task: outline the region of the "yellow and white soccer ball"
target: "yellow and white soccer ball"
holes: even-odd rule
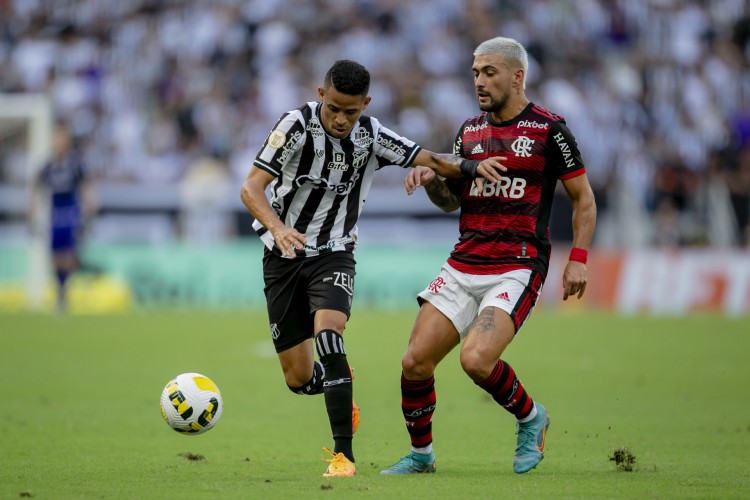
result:
[[[177,432],[195,435],[203,433],[213,428],[221,416],[223,409],[223,403],[220,391],[215,383],[207,377],[198,373],[183,373],[168,382],[161,395],[161,413],[166,423]]]

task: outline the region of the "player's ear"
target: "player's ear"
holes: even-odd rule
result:
[[[321,101],[324,100],[325,94],[325,90],[323,87],[319,87],[317,88],[319,97]]]
[[[364,111],[368,106],[371,100],[371,96],[367,95],[369,96],[366,96],[363,102],[363,104],[362,111]]]

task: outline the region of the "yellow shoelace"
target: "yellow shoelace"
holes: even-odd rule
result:
[[[350,463],[342,453],[336,453],[327,447],[322,449],[332,457],[329,459],[323,459],[322,461],[330,463],[333,468],[333,472],[345,471]]]

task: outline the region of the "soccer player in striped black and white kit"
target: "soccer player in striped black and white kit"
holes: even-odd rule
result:
[[[331,455],[330,464],[324,476],[354,476],[356,471],[352,445],[352,435],[358,423],[358,411],[352,400],[352,379],[342,335],[349,317],[353,293],[355,270],[354,252],[357,242],[357,221],[376,172],[386,165],[411,166],[422,165],[446,177],[481,176],[491,181],[498,181],[504,168],[495,157],[473,162],[454,155],[432,153],[383,126],[376,119],[362,114],[369,104],[369,72],[357,62],[342,60],[336,62],[326,74],[323,86],[318,88],[320,102],[310,102],[283,115],[272,130],[258,154],[242,187],[241,199],[255,219],[254,226],[266,247],[263,260],[264,279],[271,334],[287,385],[296,394],[323,394],[334,439],[334,450],[324,449]],[[265,189],[271,184],[270,200],[266,198]],[[320,360],[314,360],[313,345]]]
[[[409,474],[435,471],[431,424],[436,402],[434,372],[438,363],[463,340],[459,359],[466,374],[517,419],[518,433],[513,471],[526,473],[542,461],[549,416],[545,408],[532,400],[510,365],[500,357],[533,310],[548,270],[550,248],[548,224],[555,186],[560,179],[573,204],[573,247],[563,275],[563,298],[583,295],[587,281],[586,259],[596,220],[595,202],[575,140],[564,119],[527,100],[524,90],[528,62],[525,48],[515,40],[499,37],[481,43],[474,52],[474,82],[482,114],[464,122],[454,144],[454,153],[474,161],[493,156],[503,157],[507,171],[500,182],[479,187],[471,181],[438,179],[432,170],[419,168],[407,175],[405,185],[410,195],[418,185],[424,186],[431,201],[446,212],[461,208],[459,240],[439,275],[417,296],[421,305],[402,363],[402,408],[413,450],[382,474]]]

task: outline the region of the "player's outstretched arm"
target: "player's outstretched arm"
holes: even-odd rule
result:
[[[567,300],[569,296],[577,295],[580,300],[585,291],[588,279],[586,264],[587,253],[593,237],[596,221],[596,207],[594,195],[586,175],[585,174],[563,181],[563,185],[571,200],[573,211],[572,223],[573,227],[573,249],[563,274],[563,300]]]
[[[460,207],[460,199],[453,193],[448,188],[444,181],[438,178],[435,172],[429,168],[418,165],[409,172],[404,180],[404,184],[408,194],[410,195],[420,186],[424,186],[425,189],[431,202],[446,212],[452,212]]]
[[[293,228],[287,227],[271,208],[265,193],[265,189],[275,178],[264,170],[252,166],[242,186],[240,196],[246,208],[273,236],[276,245],[284,256],[291,258],[295,257],[295,249],[303,249],[306,242],[306,237]]]
[[[417,155],[412,163],[415,165],[422,165],[433,170],[443,177],[450,178],[470,177],[475,178],[482,177],[493,183],[498,182],[501,178],[501,173],[507,171],[507,168],[500,163],[505,160],[505,157],[493,157],[481,161],[475,160],[468,160],[452,154],[440,154],[422,149]]]

